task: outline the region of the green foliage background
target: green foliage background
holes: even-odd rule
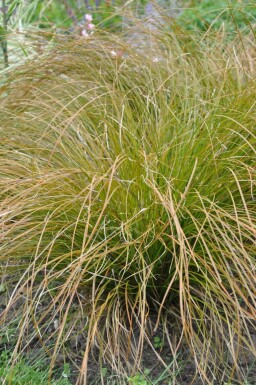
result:
[[[182,25],[189,29],[193,29],[198,28],[205,31],[210,27],[217,30],[223,27],[226,32],[234,32],[238,30],[244,30],[247,28],[251,29],[252,25],[256,23],[256,5],[255,1],[245,0],[241,1],[233,0],[204,0],[200,1],[192,1],[189,7],[184,9],[179,18]]]

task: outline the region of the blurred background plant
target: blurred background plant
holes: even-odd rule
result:
[[[53,38],[56,33],[61,34],[81,34],[85,24],[85,14],[92,14],[94,22],[98,28],[114,32],[122,31],[123,21],[127,10],[135,10],[141,9],[140,1],[130,1],[124,2],[120,0],[113,1],[69,0],[48,0],[44,1],[38,0],[2,0],[0,12],[0,40],[2,52],[0,59],[2,67],[6,68],[10,65],[17,65],[39,53],[34,50],[33,34],[39,31],[46,31],[50,33],[44,36],[44,46],[48,48],[48,42]]]
[[[246,0],[242,1],[230,0],[217,0],[213,2],[209,0],[150,0],[106,0],[102,1],[98,0],[47,0],[43,1],[37,0],[2,0],[1,15],[2,27],[5,23],[4,18],[5,14],[8,22],[8,26],[11,31],[17,30],[21,32],[32,25],[38,28],[69,28],[71,31],[76,26],[83,23],[83,18],[86,13],[92,13],[95,21],[101,27],[116,30],[120,29],[122,22],[122,12],[128,9],[134,11],[133,16],[147,15],[148,10],[159,7],[170,11],[179,10],[181,22],[189,29],[194,28],[199,28],[205,30],[210,26],[213,28],[218,29],[224,25],[227,31],[233,31],[238,28],[242,29],[255,24],[256,11],[255,0]]]
[[[255,30],[256,18],[256,4],[255,0],[241,0],[243,1],[235,0],[202,0],[200,1],[196,0],[186,1],[186,7],[181,13],[179,19],[183,26],[190,30],[198,28],[206,32],[210,28],[216,30],[222,29],[227,33],[233,33],[237,31],[243,33]]]
[[[2,65],[6,70],[10,66],[16,65],[21,63],[35,53],[33,45],[33,39],[30,39],[27,34],[29,30],[31,35],[37,28],[35,21],[40,20],[44,12],[50,4],[51,0],[47,1],[33,0],[2,0],[0,16],[0,37],[2,50],[2,54],[0,58],[0,64],[2,61]]]
[[[209,28],[218,31],[222,30],[231,34],[237,31],[254,33],[256,11],[255,0],[236,1],[232,0],[218,0],[214,1],[206,0],[155,0],[151,1],[147,0],[72,0],[1,0],[0,25],[0,39],[2,51],[1,60],[2,68],[6,68],[10,65],[15,65],[38,53],[34,50],[33,35],[36,31],[51,31],[51,35],[45,36],[43,45],[47,47],[49,42],[55,34],[80,34],[84,27],[84,15],[90,13],[93,17],[93,21],[97,28],[118,33],[128,31],[133,24],[133,18],[145,18],[145,23],[150,19],[155,18],[159,24],[163,22],[162,13],[164,8],[164,14],[176,18],[178,23],[188,30],[199,29],[205,31]],[[169,22],[164,28],[168,28]]]

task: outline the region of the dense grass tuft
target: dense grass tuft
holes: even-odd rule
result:
[[[53,363],[60,349],[67,346],[70,337],[83,316],[87,337],[80,378],[85,375],[90,348],[96,344],[115,369],[125,369],[125,361],[139,365],[144,340],[148,338],[150,322],[156,330],[164,320],[177,320],[196,360],[197,367],[205,380],[239,371],[239,359],[249,351],[256,354],[249,332],[255,324],[255,117],[256,84],[253,76],[254,62],[234,45],[230,49],[217,42],[190,35],[173,25],[172,32],[162,31],[146,54],[105,37],[58,42],[51,52],[9,75],[10,83],[3,87],[0,111],[0,177],[1,205],[0,262],[13,270],[20,280],[5,312],[7,318],[13,302],[25,296],[18,349],[27,330],[47,346],[47,340],[54,341]],[[51,323],[56,326],[50,334],[47,328]],[[139,335],[134,339],[135,326],[139,327]]]

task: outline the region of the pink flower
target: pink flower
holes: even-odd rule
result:
[[[81,31],[81,35],[84,37],[89,37],[89,35],[85,29],[84,29]]]
[[[87,28],[90,30],[94,29],[95,27],[96,26],[92,23],[88,23]]]
[[[91,14],[86,14],[85,16],[85,20],[89,22],[90,22],[94,19],[93,18]]]

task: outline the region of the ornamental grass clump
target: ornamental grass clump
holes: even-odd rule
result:
[[[0,176],[1,206],[0,259],[2,267],[15,277],[15,288],[1,320],[8,323],[14,304],[22,303],[17,352],[36,339],[40,341],[52,357],[52,367],[60,351],[69,354],[69,340],[79,333],[84,335],[79,381],[85,383],[89,353],[95,345],[105,360],[110,362],[114,369],[124,371],[131,366],[139,367],[144,342],[153,341],[149,331],[163,328],[167,332],[176,320],[190,349],[202,378],[206,381],[243,374],[239,364],[243,356],[256,353],[250,333],[255,327],[255,114],[256,87],[253,56],[247,55],[234,44],[230,49],[210,39],[187,33],[174,25],[171,31],[155,31],[155,43],[144,53],[108,36],[95,36],[90,40],[82,38],[56,41],[55,47],[41,58],[34,59],[9,75],[9,83],[1,88],[0,125]]]

